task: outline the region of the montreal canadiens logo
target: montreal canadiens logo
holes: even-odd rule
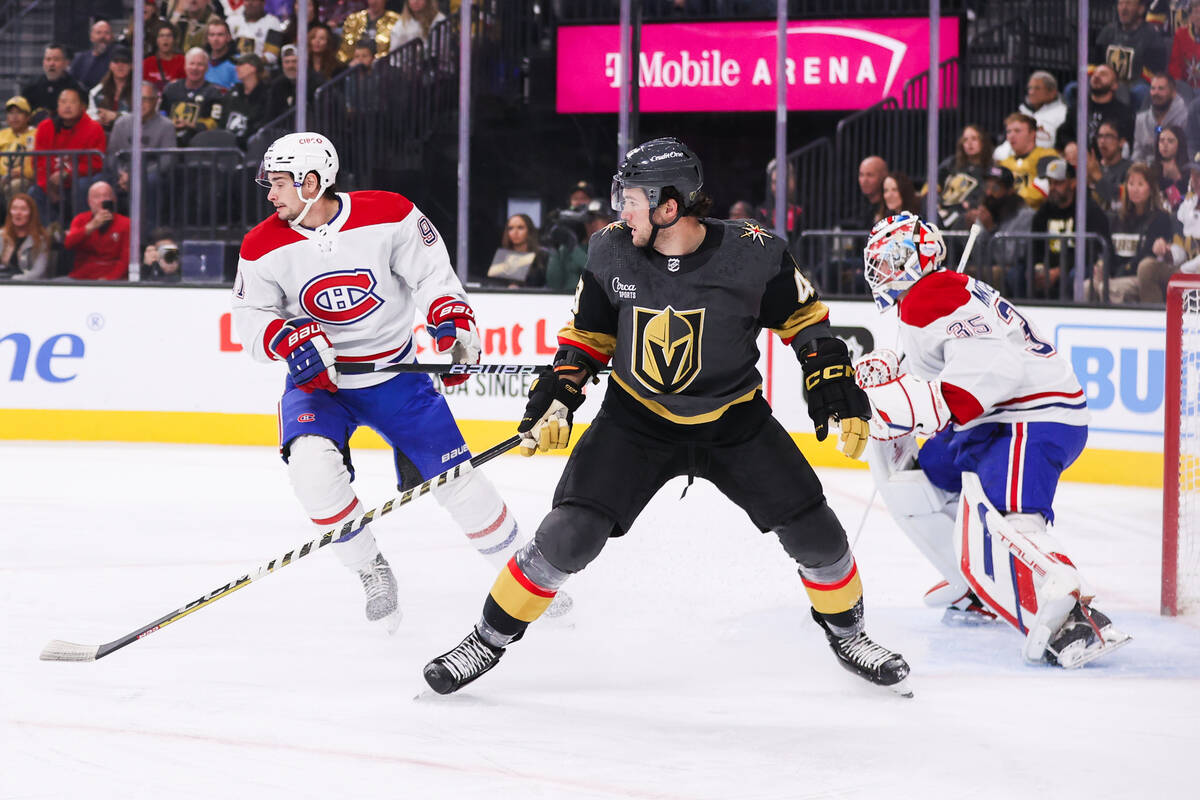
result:
[[[383,304],[383,300],[374,292],[376,281],[370,270],[361,269],[325,273],[310,280],[302,289],[300,295],[300,304],[307,313],[321,323],[335,325],[349,325],[364,319]]]
[[[302,423],[313,422],[316,418],[315,414],[311,413],[302,413],[297,417],[297,421]]]

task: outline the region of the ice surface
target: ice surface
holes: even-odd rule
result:
[[[920,601],[935,575],[875,503],[856,551],[865,584],[869,634],[909,658],[915,699],[905,701],[843,672],[810,619],[800,582],[773,536],[763,536],[711,486],[699,481],[680,502],[681,480],[664,487],[627,538],[612,541],[594,565],[568,583],[576,608],[565,621],[536,624],[494,671],[456,696],[434,697],[420,678],[424,662],[457,643],[475,620],[494,575],[429,497],[377,521],[374,531],[399,580],[405,619],[393,638],[364,620],[359,580],[328,552],[317,553],[93,664],[39,662],[37,653],[52,638],[97,645],[125,634],[315,536],[289,489],[283,465],[270,449],[196,446],[15,443],[0,443],[3,556],[0,567],[0,798],[479,798],[952,798],[1197,796],[1195,756],[1200,750],[1200,627],[1196,619],[1165,620],[1157,616],[1160,509],[1157,491],[1064,484],[1058,497],[1059,537],[1096,589],[1097,604],[1136,639],[1130,646],[1078,672],[1024,666],[1017,636],[1006,628],[950,629]],[[525,526],[532,529],[545,511],[563,459],[505,457],[485,467]],[[865,471],[822,471],[829,500],[853,536],[871,491]],[[355,455],[358,493],[370,508],[395,495],[389,454],[367,450]]]

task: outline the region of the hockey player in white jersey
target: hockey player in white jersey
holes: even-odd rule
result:
[[[426,374],[377,372],[338,375],[336,361],[378,365],[415,362],[412,329],[417,312],[426,317],[435,352],[450,354],[455,363],[477,363],[482,349],[473,314],[438,231],[410,201],[398,194],[377,191],[337,192],[334,187],[338,168],[337,150],[325,136],[300,132],[277,139],[265,152],[259,178],[277,212],[244,236],[233,292],[233,317],[240,338],[256,361],[284,361],[288,372],[279,406],[280,446],[295,494],[314,524],[326,529],[365,512],[351,484],[354,474],[348,442],[357,426],[371,426],[394,448],[397,481],[403,491],[470,458],[470,454],[443,397]],[[498,570],[521,546],[517,523],[487,477],[474,471],[432,491],[478,551]],[[394,631],[400,619],[396,580],[367,525],[338,539],[332,548],[344,564],[359,575],[367,597],[366,616]],[[468,376],[446,376],[447,386],[462,382]]]
[[[989,285],[941,267],[947,251],[937,228],[906,212],[876,223],[864,252],[866,278],[881,312],[896,306],[901,353],[877,350],[856,363],[857,377],[873,403],[872,442],[868,450],[873,477],[896,521],[945,578],[925,595],[928,605],[948,608],[947,621],[1002,619],[1026,636],[1022,654],[1029,661],[1077,667],[1126,643],[1130,637],[1114,628],[1108,617],[1091,606],[1091,594],[1048,526],[1054,522],[1053,501],[1060,474],[1080,455],[1086,442],[1089,417],[1085,396],[1069,365],[1012,304]],[[916,435],[930,437],[918,453]]]

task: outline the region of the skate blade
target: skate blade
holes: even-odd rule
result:
[[[1133,639],[1130,635],[1117,631],[1106,632],[1104,644],[1097,642],[1086,648],[1068,649],[1058,656],[1059,666],[1065,669],[1077,669],[1099,658],[1109,654],[1129,643]]]
[[[914,697],[913,692],[907,677],[897,683],[884,687],[901,697],[910,699]]]
[[[398,607],[397,610],[377,620],[372,621],[383,626],[389,635],[394,635],[400,627],[403,617],[403,612]]]
[[[947,608],[941,619],[942,624],[952,627],[976,627],[992,625],[998,622],[998,618],[989,616],[983,613],[952,608]]]

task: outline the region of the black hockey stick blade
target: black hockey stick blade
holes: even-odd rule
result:
[[[61,640],[52,640],[42,649],[39,658],[44,661],[94,661],[143,638],[225,597],[259,579],[321,548],[418,497],[428,494],[434,486],[439,486],[468,474],[473,469],[507,452],[519,444],[522,437],[515,435],[473,457],[468,462],[460,464],[389,500],[377,509],[371,509],[357,519],[348,521],[341,526],[327,531],[320,536],[236,579],[217,588],[148,624],[117,639],[100,645],[83,645]]]

